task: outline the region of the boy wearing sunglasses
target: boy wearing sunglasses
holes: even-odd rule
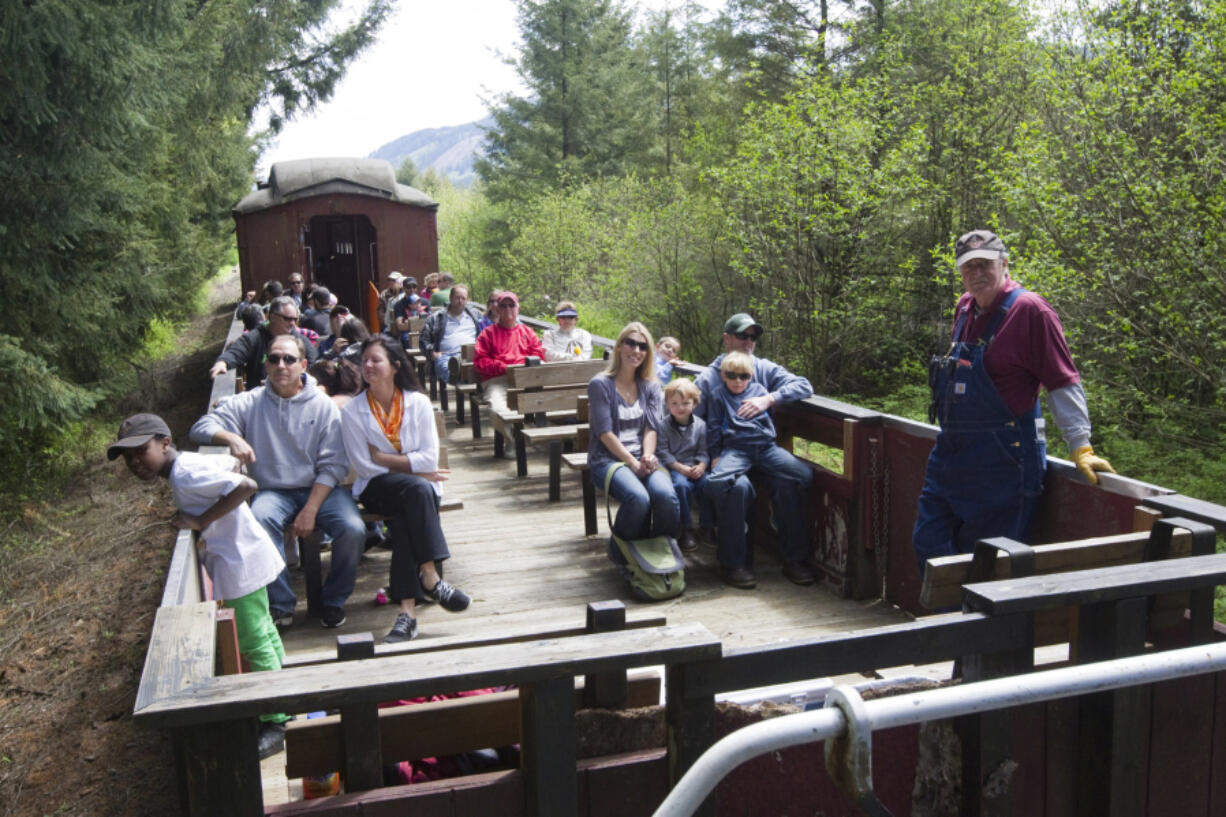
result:
[[[749,474],[757,470],[771,478],[779,547],[784,563],[784,575],[797,584],[813,583],[812,567],[808,565],[809,546],[803,521],[802,498],[813,477],[809,466],[776,444],[776,430],[769,412],[749,414],[741,409],[747,402],[770,395],[764,385],[754,381],[754,358],[742,351],[732,351],[723,357],[719,369],[721,385],[712,389],[707,410],[707,446],[712,465],[706,492],[716,510],[718,533],[718,558],[722,579],[734,588],[751,589],[757,585],[746,537],[748,517],[754,494]]]

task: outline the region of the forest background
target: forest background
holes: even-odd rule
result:
[[[919,419],[927,405],[925,361],[947,343],[953,305],[961,288],[951,262],[951,239],[976,226],[998,230],[1010,246],[1012,275],[1057,307],[1088,390],[1097,447],[1122,473],[1208,499],[1226,502],[1226,463],[1220,455],[1226,406],[1225,238],[1226,1],[1041,4],[1010,0],[733,0],[716,16],[689,2],[640,16],[613,0],[518,0],[521,41],[513,62],[530,93],[490,100],[494,119],[473,190],[456,190],[434,175],[402,166],[400,176],[439,200],[440,264],[482,293],[499,286],[520,292],[525,313],[548,317],[561,297],[579,302],[583,326],[609,336],[630,318],[682,339],[684,356],[701,363],[713,357],[724,317],[748,309],[769,328],[760,352],[808,375],[817,391]],[[0,94],[0,287],[10,312],[0,332],[0,471],[7,515],[36,498],[72,463],[97,456],[115,421],[110,402],[174,342],[176,324],[200,307],[204,286],[234,250],[230,207],[250,188],[265,134],[251,132],[257,109],[271,109],[271,129],[329,96],[349,59],[372,41],[391,1],[374,0],[352,27],[328,28],[335,0],[83,1],[0,8],[5,53]]]

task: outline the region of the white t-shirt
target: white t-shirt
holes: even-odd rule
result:
[[[274,580],[285,566],[283,558],[247,504],[243,504],[200,532],[200,539],[204,544],[204,564],[214,584],[214,596],[218,599],[236,599],[254,592]],[[236,472],[237,460],[230,455],[205,455],[193,452],[180,452],[173,463],[169,479],[176,507],[187,513],[199,516],[239,485],[244,477]]]
[[[465,344],[476,343],[477,327],[468,314],[463,312],[458,318],[448,313],[444,319],[444,333],[437,347],[441,354],[451,356],[458,355]]]

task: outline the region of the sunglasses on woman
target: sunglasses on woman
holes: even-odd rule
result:
[[[279,366],[283,364],[287,366],[291,366],[296,364],[300,358],[294,355],[273,353],[267,355],[267,362],[274,366]]]
[[[727,379],[732,380],[741,380],[746,381],[752,378],[752,374],[747,372],[722,372],[723,376]]]
[[[623,346],[628,348],[635,349],[646,353],[650,347],[646,342],[635,341],[630,339],[626,339],[622,341]]]

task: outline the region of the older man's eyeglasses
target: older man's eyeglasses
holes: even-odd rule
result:
[[[738,332],[734,333],[735,337],[743,341],[749,340],[755,342],[759,340],[762,333],[745,331],[743,332]]]
[[[636,349],[643,352],[647,352],[650,348],[648,344],[645,342],[636,341],[631,339],[625,339],[621,342],[623,346],[630,349]]]
[[[275,353],[267,355],[267,362],[275,367],[280,365],[291,366],[295,365],[299,360],[298,356],[287,354],[278,354]]]
[[[746,381],[752,378],[752,374],[748,372],[722,372],[724,377],[729,380],[741,380]]]

